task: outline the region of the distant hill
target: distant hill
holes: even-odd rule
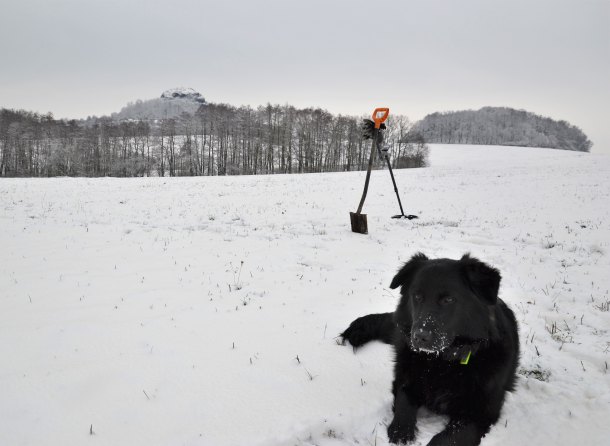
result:
[[[111,119],[119,121],[126,120],[143,120],[150,121],[162,119],[176,118],[183,113],[194,114],[201,105],[207,103],[202,95],[191,88],[173,88],[162,93],[161,97],[143,101],[139,100],[133,103],[129,103],[118,112],[111,115]]]
[[[428,115],[416,124],[414,130],[422,134],[426,142],[431,143],[503,145],[539,147],[588,152],[593,145],[581,129],[562,120],[558,121],[529,112],[505,107],[484,107],[478,110],[467,110],[435,113]]]

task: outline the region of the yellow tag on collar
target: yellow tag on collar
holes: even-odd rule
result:
[[[460,364],[463,365],[467,365],[471,356],[471,351],[469,351],[467,355],[460,360]]]

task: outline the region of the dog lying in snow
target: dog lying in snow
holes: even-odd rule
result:
[[[401,286],[401,299],[394,313],[372,314],[355,319],[341,335],[343,342],[347,341],[355,348],[373,340],[379,340],[393,345],[396,357],[392,390],[394,398],[393,409],[394,417],[387,431],[391,443],[408,443],[416,438],[416,412],[421,406],[450,418],[445,429],[433,437],[428,446],[448,445],[461,446],[479,445],[482,438],[499,418],[506,392],[514,389],[519,353],[517,325],[514,314],[498,296],[501,277],[499,271],[468,255],[464,255],[460,260],[442,259],[430,259],[418,252],[398,271],[390,286],[393,290]]]

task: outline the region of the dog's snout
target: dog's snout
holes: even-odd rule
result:
[[[430,348],[433,343],[433,335],[431,331],[422,328],[418,328],[413,330],[412,337],[412,341],[413,345],[417,348]]]
[[[429,343],[432,339],[432,334],[430,330],[417,329],[413,335],[414,342],[415,341],[421,343]]]

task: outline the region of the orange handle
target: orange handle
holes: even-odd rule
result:
[[[382,123],[385,122],[389,115],[389,108],[376,108],[372,115],[376,130],[377,129],[379,129]],[[379,113],[384,113],[380,116],[378,116]]]

